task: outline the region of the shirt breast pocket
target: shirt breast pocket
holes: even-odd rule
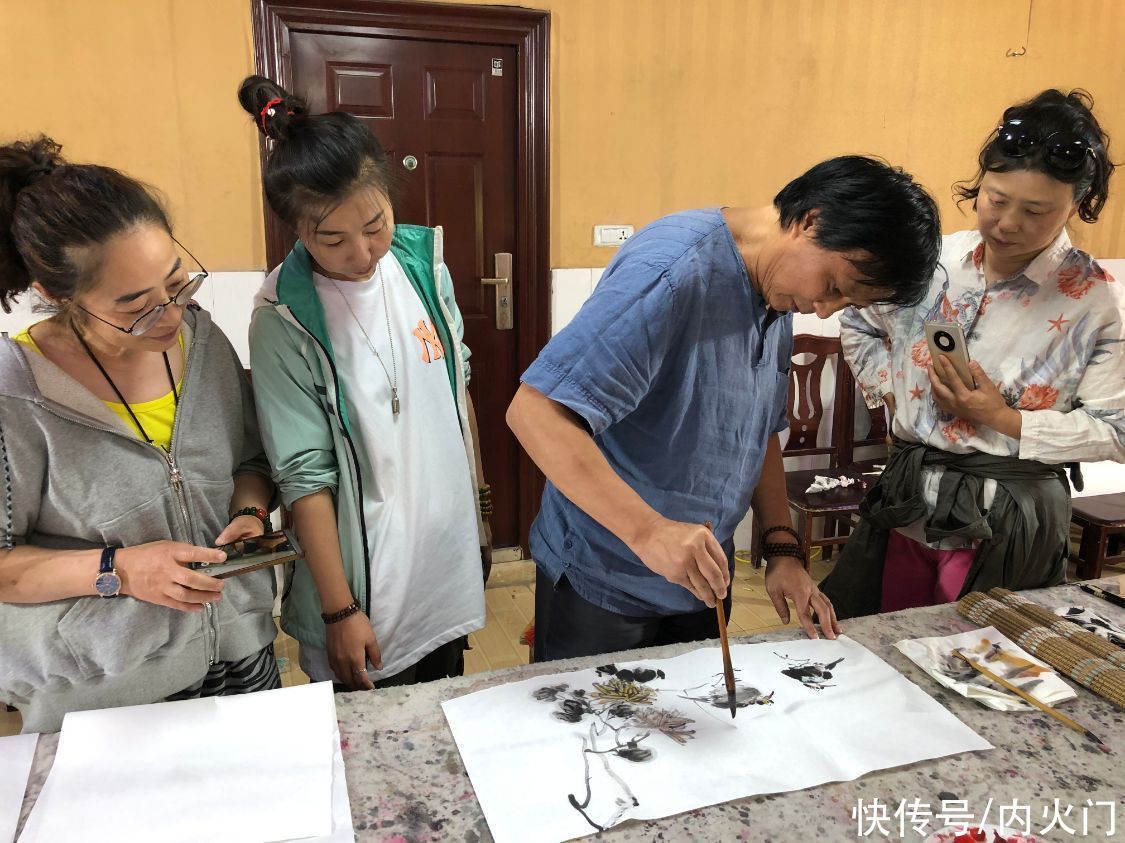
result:
[[[764,432],[767,437],[771,435],[779,424],[787,422],[789,406],[789,393],[790,375],[788,371],[779,371],[773,366],[772,376],[763,376],[763,381],[769,380],[771,384],[769,404],[770,410],[766,417],[767,426]]]
[[[739,443],[750,444],[753,449],[763,448],[778,422],[787,402],[789,377],[787,372],[778,372],[771,361],[755,368],[753,377],[743,386],[724,389],[717,403],[716,428],[727,436],[734,435]]]

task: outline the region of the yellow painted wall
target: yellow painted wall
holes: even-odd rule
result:
[[[602,266],[614,251],[591,246],[595,223],[643,223],[677,209],[711,205],[768,202],[785,181],[819,160],[851,151],[879,155],[912,171],[939,199],[946,232],[973,225],[952,203],[951,183],[971,175],[980,145],[1006,105],[1049,87],[1086,87],[1095,95],[1096,111],[1115,139],[1116,160],[1125,161],[1125,4],[1120,0],[1035,0],[1029,40],[1027,36],[1029,0],[536,0],[521,4],[553,11],[553,255],[557,265]],[[1116,196],[1096,226],[1076,225],[1075,238],[1097,256],[1125,256],[1125,196]],[[1026,55],[1008,59],[1006,51],[1026,45]],[[1115,189],[1125,195],[1124,171],[1116,177]]]
[[[73,160],[113,165],[161,189],[171,210],[178,238],[211,270],[262,269],[265,264],[257,135],[236,99],[237,84],[254,69],[249,0],[0,0],[0,139],[43,132],[53,137]]]
[[[526,0],[522,5],[552,10],[552,266],[604,265],[614,251],[591,246],[594,223],[630,223],[638,227],[664,213],[692,206],[765,203],[787,179],[824,157],[849,152],[877,153],[913,171],[939,198],[947,232],[973,224],[951,201],[951,182],[970,175],[979,145],[1005,105],[1048,86],[1088,87],[1112,136],[1117,160],[1125,160],[1125,12],[1121,0],[1036,0],[1028,39],[1026,0]],[[8,99],[0,134],[41,129],[53,133],[76,158],[109,161],[159,186],[167,193],[186,243],[217,269],[252,269],[264,266],[256,140],[234,98],[234,86],[253,66],[248,0],[0,0],[0,74]],[[1125,257],[1125,199],[1114,197],[1096,227],[1077,225],[1078,241],[1097,256]],[[1027,45],[1026,55],[1010,59],[1005,52]],[[1125,174],[1118,174],[1115,188],[1125,193]]]

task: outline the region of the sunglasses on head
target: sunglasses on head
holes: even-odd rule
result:
[[[1044,137],[1034,128],[1020,119],[1007,120],[997,128],[996,146],[1007,157],[1018,158],[1027,156],[1041,150],[1045,163],[1058,171],[1072,173],[1082,167],[1088,154],[1092,154],[1091,146],[1086,139],[1074,133],[1065,131],[1053,132]]]

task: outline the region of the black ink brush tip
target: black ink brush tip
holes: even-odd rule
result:
[[[736,716],[737,707],[736,700],[736,694],[732,691],[728,691],[728,706],[733,720]]]
[[[1105,742],[1087,729],[1084,733],[1085,737],[1095,744],[1103,753],[1110,754],[1111,750]]]

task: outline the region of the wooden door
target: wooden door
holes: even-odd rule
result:
[[[267,31],[273,22],[274,38],[258,39],[279,47],[274,57],[277,73],[259,58],[260,69],[306,99],[313,112],[340,110],[357,115],[382,142],[401,185],[394,208],[397,222],[443,226],[444,253],[465,325],[465,342],[472,351],[470,392],[477,410],[485,475],[493,489],[494,512],[492,524],[496,548],[522,545],[537,504],[541,483],[502,418],[523,370],[547,338],[545,233],[519,223],[527,183],[527,63],[522,43],[465,25],[460,16],[502,11],[430,4],[340,2],[341,9],[285,8],[286,4],[260,0]],[[494,255],[513,254],[513,329],[497,328],[495,288],[480,281],[494,275]],[[274,217],[267,226],[267,246],[271,267],[284,257],[295,238]],[[383,14],[377,20],[357,10]]]

